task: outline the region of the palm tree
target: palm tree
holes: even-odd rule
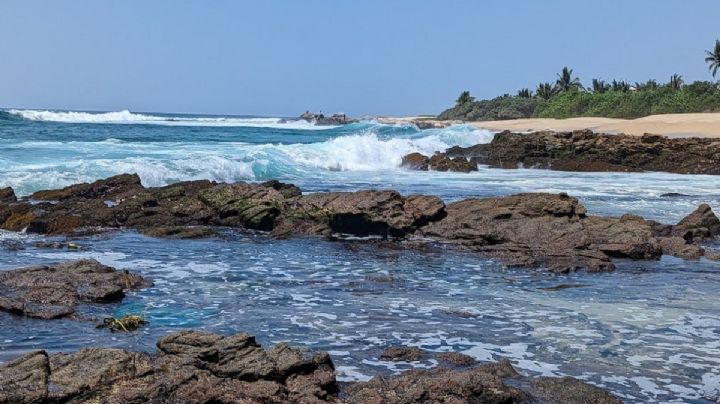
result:
[[[715,77],[717,72],[720,68],[720,40],[716,40],[714,50],[710,51],[706,51],[707,56],[704,61],[709,64],[709,69],[713,77]]]
[[[532,96],[532,91],[527,88],[522,88],[524,89],[519,90],[517,96],[521,98],[531,98]]]
[[[623,80],[619,81],[613,80],[611,84],[611,89],[614,91],[618,91],[625,92],[629,91],[630,87],[629,83],[628,82]]]
[[[607,92],[610,88],[610,85],[603,80],[597,79],[593,79],[592,82],[592,91],[596,93],[603,93]]]
[[[462,92],[456,101],[456,105],[459,106],[463,105],[469,102],[474,102],[475,98],[471,96],[469,90],[468,92],[467,90]]]
[[[551,98],[555,95],[556,91],[552,84],[548,83],[540,83],[537,88],[535,92],[536,96],[545,100],[549,100]]]
[[[573,70],[568,68],[569,67],[564,67],[561,73],[557,74],[558,78],[556,82],[556,85],[560,91],[567,91],[573,89],[584,89],[578,77],[573,78],[572,76]]]
[[[636,82],[635,84],[635,88],[639,91],[653,89],[657,89],[658,85],[657,81],[653,79],[650,79],[643,83]]]
[[[670,79],[668,86],[669,87],[675,90],[679,90],[684,84],[684,81],[681,75],[675,74],[673,74]]]

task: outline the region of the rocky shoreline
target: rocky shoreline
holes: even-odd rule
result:
[[[506,361],[481,365],[463,366],[443,365],[433,370],[411,370],[396,376],[377,376],[367,382],[340,383],[336,380],[333,362],[329,354],[306,352],[280,343],[269,349],[262,348],[250,334],[240,333],[229,337],[201,331],[179,331],[158,339],[156,354],[105,348],[88,348],[72,353],[49,354],[42,350],[33,351],[0,367],[0,403],[35,404],[55,402],[88,403],[303,403],[463,403],[527,403],[531,402],[566,403],[589,402],[601,404],[620,403],[620,399],[604,390],[574,378],[523,377]]]
[[[521,194],[495,198],[467,199],[447,204],[435,196],[402,195],[395,191],[322,192],[304,195],[296,186],[277,182],[228,184],[194,180],[156,188],[143,187],[137,174],[126,174],[90,183],[39,192],[19,199],[11,188],[0,189],[0,225],[2,229],[48,235],[84,235],[116,229],[134,229],[154,237],[189,238],[214,236],[219,227],[261,232],[275,238],[310,236],[340,239],[348,235],[386,242],[401,248],[418,248],[429,243],[442,243],[494,258],[509,266],[547,269],[559,272],[613,270],[613,259],[657,260],[665,253],[687,259],[720,259],[720,254],[705,245],[720,233],[720,220],[705,203],[676,224],[663,224],[632,215],[617,217],[591,216],[577,199],[565,194]],[[0,403],[91,402],[339,402],[355,403],[464,402],[510,403],[531,402],[570,403],[580,402],[617,403],[621,400],[602,389],[573,378],[523,377],[506,361],[478,365],[473,358],[454,352],[432,353],[413,347],[388,347],[379,360],[409,362],[431,357],[441,365],[433,370],[411,370],[395,376],[377,376],[367,382],[341,383],[336,380],[333,363],[328,353],[307,353],[283,344],[265,350],[248,334],[225,336],[199,331],[180,331],[159,339],[156,354],[93,347],[73,353],[34,351],[0,367]],[[0,272],[0,312],[40,319],[75,319],[76,305],[120,301],[127,290],[151,286],[150,281],[130,272],[115,270],[90,259],[59,264]]]
[[[145,188],[137,175],[126,174],[87,184],[79,184],[57,190],[39,191],[18,201],[11,189],[4,190],[4,202],[0,202],[0,229],[48,235],[81,235],[116,229],[134,229],[155,237],[192,238],[212,236],[218,226],[250,231],[261,231],[272,237],[319,236],[334,239],[346,236],[379,238],[410,247],[428,242],[444,243],[492,257],[509,266],[547,268],[561,273],[577,270],[605,271],[614,269],[613,259],[655,260],[666,254],[689,259],[699,258],[718,259],[720,254],[704,245],[720,233],[720,221],[709,206],[704,204],[676,225],[663,224],[634,215],[615,217],[591,216],[577,199],[565,194],[531,193],[484,199],[468,199],[446,204],[436,196],[416,195],[404,196],[393,190],[372,190],[352,192],[322,192],[303,195],[297,186],[278,182],[225,184],[208,181],[183,182],[159,188]]]
[[[410,169],[467,172],[477,169],[477,164],[506,169],[527,168],[550,169],[563,171],[600,172],[631,172],[654,171],[684,174],[720,174],[720,140],[707,138],[668,138],[664,136],[648,134],[641,136],[604,134],[586,130],[560,132],[546,131],[519,133],[504,131],[496,134],[490,144],[480,144],[465,148],[456,146],[429,157],[415,153],[405,156],[402,166]]]

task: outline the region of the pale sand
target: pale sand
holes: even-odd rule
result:
[[[524,119],[501,121],[485,121],[468,123],[476,127],[496,131],[506,130],[519,131],[553,130],[560,131],[590,129],[596,132],[607,133],[622,133],[636,135],[641,135],[647,133],[666,135],[670,137],[703,137],[720,138],[720,113],[695,113],[691,114],[678,114],[656,115],[631,120],[604,118],[573,118],[560,120],[556,119]]]
[[[468,122],[474,127],[496,131],[508,130],[524,132],[528,131],[549,130],[561,131],[589,129],[602,133],[622,133],[634,135],[642,135],[646,133],[665,135],[671,137],[703,137],[720,138],[720,113],[692,113],[690,114],[677,114],[655,115],[631,120],[606,118],[595,118],[591,117],[563,119],[522,119],[512,120]],[[414,117],[384,118],[377,118],[378,122],[392,124],[408,124],[420,121],[433,121],[431,117],[423,116]],[[439,124],[448,123],[462,123],[459,121],[445,122],[441,121],[435,121]]]

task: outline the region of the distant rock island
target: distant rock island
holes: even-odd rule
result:
[[[319,126],[324,126],[343,125],[358,122],[358,120],[350,117],[343,113],[336,113],[330,116],[325,116],[322,112],[318,113],[307,111],[296,118],[282,119],[279,123],[284,123],[303,120]]]

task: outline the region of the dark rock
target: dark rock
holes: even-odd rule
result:
[[[417,195],[404,197],[395,191],[360,191],[356,192],[335,192],[310,194],[295,200],[287,209],[283,231],[291,231],[295,233],[318,234],[338,233],[359,236],[401,237],[434,220],[438,220],[444,216],[444,203],[437,197]]]
[[[72,354],[55,354],[49,357],[44,351],[33,352],[0,368],[0,402],[25,403],[58,402],[101,402],[116,403],[167,402],[280,403],[303,402],[307,403],[333,401],[337,391],[333,364],[327,354],[317,354],[306,360],[296,349],[283,345],[266,352],[247,333],[229,337],[199,332],[181,332],[169,335],[158,342],[159,351],[157,356],[114,349],[84,349]]]
[[[428,157],[416,152],[407,155],[402,158],[401,167],[413,170],[418,170],[427,171],[429,168],[429,164],[430,160]]]
[[[445,172],[443,171],[462,172],[467,173],[473,171],[478,171],[477,164],[470,162],[466,157],[459,157],[451,158],[442,153],[436,153],[429,159],[429,166],[431,170]]]
[[[422,359],[426,356],[426,352],[419,348],[413,347],[400,346],[398,347],[390,347],[385,349],[380,355],[380,359],[384,361],[418,361]]]
[[[32,351],[21,357],[5,364],[0,369],[0,403],[41,403],[46,401],[48,396],[48,385],[50,368],[47,354],[43,351]]]
[[[150,283],[138,275],[123,271],[119,271],[101,264],[94,260],[80,260],[52,266],[41,266],[0,272],[0,311],[42,319],[50,319],[68,316],[74,313],[76,305],[82,302],[103,303],[123,299],[125,290],[148,286]]]
[[[158,341],[158,351],[156,355],[113,349],[90,348],[67,354],[60,353],[49,356],[43,351],[35,351],[0,367],[0,403],[89,402],[118,403],[164,403],[168,402],[197,403],[310,403],[333,402],[360,403],[474,403],[569,402],[608,403],[619,402],[610,393],[572,378],[538,378],[525,381],[506,360],[459,370],[443,368],[432,370],[411,370],[396,376],[372,378],[369,382],[349,383],[344,392],[340,392],[335,376],[333,363],[327,353],[307,354],[285,344],[279,344],[270,350],[263,349],[252,336],[243,333],[228,337],[201,331],[182,331],[165,336]],[[456,366],[472,366],[471,359],[461,354],[446,353],[443,357]],[[527,392],[513,386],[530,386]]]
[[[555,378],[553,377],[540,377],[531,382],[534,395],[543,402],[562,404],[574,404],[578,403],[595,404],[621,404],[622,402],[619,398],[600,388],[570,377]]]
[[[659,239],[660,245],[664,254],[670,255],[686,259],[697,259],[704,255],[704,250],[700,247],[694,244],[690,244],[687,240],[681,237],[661,237]]]
[[[444,352],[438,354],[437,358],[439,362],[445,365],[449,365],[455,367],[465,367],[474,365],[478,362],[472,357],[458,352]]]
[[[268,232],[273,237],[312,235],[338,239],[354,236],[383,239],[382,248],[424,248],[427,239],[455,244],[496,258],[508,265],[547,268],[562,272],[580,269],[595,271],[612,270],[611,257],[643,260],[657,259],[664,253],[693,258],[703,250],[692,246],[720,233],[720,222],[708,205],[703,205],[677,225],[662,224],[633,215],[615,217],[588,217],[584,207],[566,194],[522,194],[496,198],[462,200],[446,206],[438,197],[418,195],[404,196],[395,191],[321,192],[304,195],[293,185],[278,182],[219,184],[208,181],[190,181],[157,188],[143,188],[135,175],[124,175],[88,184],[82,184],[55,191],[40,191],[37,197],[54,198],[57,202],[37,203],[25,200],[8,205],[0,204],[0,229],[44,234],[83,235],[110,229],[129,228],[157,237],[190,238],[212,236],[214,226],[226,226],[247,230]],[[687,241],[684,246],[677,239],[660,241],[669,237],[680,237]],[[462,165],[468,165],[467,157],[453,157],[462,160]],[[585,135],[569,133],[569,137]]]
[[[662,197],[673,197],[671,198],[678,197],[689,197],[690,195],[679,193],[673,192],[669,192],[671,193],[664,193],[659,196]]]
[[[348,117],[346,114],[338,113],[334,114],[328,117],[321,113],[314,113],[307,111],[300,116],[295,120],[304,120],[319,126],[333,125],[344,125],[357,122],[359,120]],[[285,122],[291,121],[291,119],[286,119]]]
[[[17,199],[13,189],[11,187],[7,187],[5,188],[0,188],[0,203],[4,203],[5,204],[9,203],[13,203],[17,201]]]
[[[481,366],[463,371],[458,371],[442,368],[430,371],[424,370],[410,370],[397,376],[387,377],[376,376],[368,382],[352,384],[347,390],[347,403],[448,403],[518,403],[531,400],[531,396],[520,389],[506,385],[502,380],[507,376],[498,373],[498,368]]]
[[[654,135],[639,136],[599,134],[586,130],[568,132],[541,131],[528,134],[505,131],[497,134],[487,148],[487,155],[478,163],[504,168],[530,167],[569,171],[661,171],[688,174],[720,174],[720,141],[716,139],[702,138],[670,138]]]
[[[427,237],[453,242],[498,258],[506,264],[514,266],[541,266],[562,272],[583,268],[589,271],[606,271],[614,268],[607,254],[592,244],[593,233],[585,226],[586,210],[576,199],[563,194],[520,194],[507,197],[482,199],[469,199],[446,205],[447,216],[442,220],[431,223],[420,230]]]
[[[451,157],[444,153],[437,153],[430,157],[425,156],[419,153],[411,153],[402,158],[401,166],[408,169],[425,171],[429,170],[445,172],[445,171],[462,172],[466,173],[478,170],[477,165],[463,156]]]
[[[677,225],[674,232],[683,236],[691,241],[696,238],[708,238],[720,235],[720,220],[714,213],[709,205],[705,204],[701,204],[696,210],[681,220]]]
[[[59,190],[41,191],[32,194],[31,199],[38,200],[48,200],[57,201],[74,198],[91,199],[98,199],[100,198],[109,199],[116,195],[127,191],[131,189],[137,189],[142,187],[138,174],[123,174],[103,180],[100,180],[90,184],[79,184],[70,186]]]

